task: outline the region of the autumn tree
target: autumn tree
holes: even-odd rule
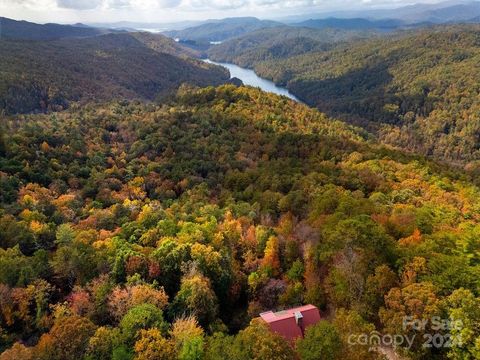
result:
[[[44,334],[41,338],[35,350],[36,357],[39,359],[66,360],[70,359],[81,358],[87,349],[90,337],[95,333],[96,326],[88,319],[74,315],[57,319],[54,325],[48,334]]]
[[[138,285],[128,285],[124,288],[117,286],[111,293],[108,298],[108,306],[111,313],[115,319],[120,320],[132,307],[143,304],[151,304],[160,309],[164,309],[168,303],[168,297],[162,288],[158,289],[148,285],[140,284]]]
[[[175,298],[172,304],[173,311],[179,316],[186,315],[192,315],[196,317],[201,324],[207,324],[213,321],[217,315],[218,307],[217,298],[211,287],[209,279],[199,273],[194,273],[186,275],[182,280],[180,289]]]
[[[179,353],[179,359],[184,360],[199,360],[203,358],[204,352],[204,331],[198,324],[197,320],[192,316],[177,319],[173,324],[170,334],[175,343]]]
[[[422,283],[414,283],[401,288],[392,288],[385,297],[385,307],[380,309],[379,314],[380,320],[384,326],[384,332],[391,334],[400,334],[411,338],[415,335],[413,344],[411,351],[422,354],[428,350],[423,345],[423,334],[429,331],[432,325],[431,318],[440,315],[439,300],[436,294],[436,289],[434,285],[430,283],[420,282]],[[414,321],[422,321],[427,319],[427,326],[423,329],[417,330],[414,326]]]
[[[289,360],[295,357],[293,349],[287,341],[281,336],[270,331],[268,327],[262,320],[254,319],[247,328],[239,332],[239,333],[235,338],[230,352],[228,352],[232,359],[239,360]]]
[[[169,360],[177,358],[177,350],[174,342],[163,337],[161,331],[155,327],[147,330],[143,329],[139,330],[139,337],[134,346],[135,352],[135,360]]]

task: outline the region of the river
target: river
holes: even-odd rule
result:
[[[262,90],[280,95],[286,96],[298,102],[302,102],[299,99],[289,92],[286,88],[278,86],[273,82],[269,80],[264,79],[260,77],[252,70],[240,67],[234,64],[226,63],[219,63],[207,59],[203,60],[208,63],[222,66],[228,69],[232,78],[235,77],[241,80],[246,85],[248,85],[261,88]]]

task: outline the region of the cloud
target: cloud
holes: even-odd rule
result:
[[[127,8],[136,9],[156,9],[173,8],[179,6],[183,0],[56,0],[58,7],[63,8],[77,10],[88,10],[100,8],[107,9],[123,9]],[[16,1],[30,1],[28,0],[13,0]]]
[[[185,5],[195,8],[206,9],[211,8],[209,9],[224,10],[231,10],[241,8],[249,4],[249,0],[190,0]]]
[[[87,10],[94,9],[99,7],[103,4],[103,0],[57,0],[57,3],[58,7],[62,8],[78,10]]]
[[[129,0],[107,0],[105,4],[105,7],[112,9],[117,9],[126,8],[130,7],[131,3]]]
[[[14,8],[22,7],[36,9],[49,9],[56,6],[55,0],[0,0],[0,5],[9,7]]]
[[[428,3],[440,2],[444,0],[0,0],[0,15],[20,19],[24,19],[36,22],[100,22],[109,21],[140,20],[154,22],[172,22],[190,19],[200,19],[230,17],[235,16],[256,16],[262,18],[312,12],[319,12],[337,10],[350,10],[380,8],[392,8],[417,2]]]
[[[324,5],[328,4],[328,1],[322,0],[252,0],[252,4],[259,6],[272,6],[272,5],[290,8],[297,7],[308,7],[315,6]],[[342,2],[337,0],[336,3]]]
[[[182,0],[121,0],[124,1],[129,1],[130,3],[130,7],[136,9],[142,9],[146,10],[151,9],[156,9],[173,8],[179,6],[182,2]]]

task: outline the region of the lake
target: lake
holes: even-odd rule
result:
[[[280,95],[286,96],[298,102],[302,102],[299,99],[289,92],[286,88],[278,86],[273,82],[260,77],[252,70],[240,67],[234,64],[226,63],[220,63],[205,59],[205,62],[213,64],[222,66],[228,69],[230,72],[231,77],[235,77],[240,79],[246,85],[248,85],[261,88],[262,90]]]

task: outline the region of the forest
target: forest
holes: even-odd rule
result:
[[[51,40],[64,38],[82,38],[95,36],[105,34],[122,32],[118,30],[96,28],[83,25],[84,24],[68,25],[64,25],[51,23],[47,24],[40,24],[24,21],[19,21],[3,17],[0,17],[0,38],[4,39],[43,40]]]
[[[417,337],[410,348],[397,349],[412,359],[477,359],[480,353],[480,189],[467,172],[386,147],[361,128],[351,126],[288,99],[252,88],[225,85],[203,88],[182,85],[175,95],[153,104],[126,100],[72,105],[66,111],[3,117],[0,126],[0,325],[0,360],[128,359],[289,360],[383,359],[365,345],[349,346],[349,334],[379,331]],[[286,308],[307,302],[321,308],[323,320],[308,329],[304,338],[292,344],[270,331],[256,318],[261,311]],[[422,335],[432,331],[431,324],[421,331],[402,326],[403,317],[421,319],[435,317],[460,320],[465,326],[450,331],[463,340],[449,347],[431,348],[422,346]]]
[[[207,52],[209,58],[215,61],[228,62],[237,64],[242,67],[253,68],[260,62],[265,62],[291,58],[295,56],[310,53],[324,52],[332,49],[340,44],[349,41],[360,40],[377,34],[372,30],[353,30],[333,28],[323,29],[318,29],[306,27],[280,26],[257,30],[210,47]]]
[[[374,134],[383,142],[405,150],[476,169],[480,154],[479,123],[478,119],[479,103],[478,70],[480,47],[480,28],[477,24],[432,27],[373,36],[363,39],[331,44],[329,49],[310,49],[295,54],[297,47],[285,46],[293,50],[291,55],[267,50],[263,43],[253,44],[240,38],[227,41],[211,49],[209,54],[213,60],[220,61],[226,60],[255,69],[256,73],[286,87],[299,98],[329,115],[363,127]],[[281,48],[287,40],[275,40],[271,48]]]
[[[13,40],[0,40],[0,110],[8,114],[52,111],[59,111],[68,107],[71,102],[102,101],[116,99],[130,99],[153,100],[169,93],[183,83],[201,86],[218,85],[226,82],[229,78],[228,72],[223,68],[207,64],[192,57],[198,55],[195,51],[181,46],[164,36],[145,33],[122,33],[83,38],[53,40],[49,41]]]

